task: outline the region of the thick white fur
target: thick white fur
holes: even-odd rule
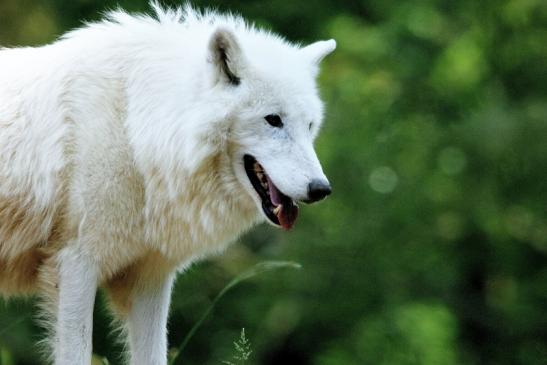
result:
[[[200,14],[189,7],[167,11],[155,5],[156,17],[129,15],[121,11],[111,12],[105,20],[71,32],[55,43],[39,48],[4,49],[0,51],[0,293],[6,296],[40,291],[49,314],[56,365],[77,365],[90,364],[93,302],[97,286],[104,286],[111,295],[113,309],[127,325],[132,365],[166,365],[166,325],[173,274],[197,259],[217,252],[263,218],[259,199],[250,184],[243,167],[243,154],[256,156],[278,188],[295,200],[306,199],[309,181],[325,178],[312,146],[322,121],[322,104],[316,92],[315,78],[320,60],[335,49],[334,41],[319,42],[303,48],[289,43],[277,36],[250,26],[238,17],[213,13]],[[263,120],[268,114],[280,114],[285,127],[276,129]]]

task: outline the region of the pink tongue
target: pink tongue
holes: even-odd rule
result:
[[[281,225],[285,230],[290,230],[293,226],[297,218],[298,214],[298,206],[294,204],[291,202],[289,205],[285,206],[283,205],[280,212],[278,214],[278,218]]]
[[[277,188],[275,185],[267,175],[268,184],[269,186],[270,198],[271,200],[275,207],[281,204],[282,204],[281,199],[281,193]]]
[[[298,214],[298,206],[294,204],[292,200],[281,193],[270,179],[271,178],[267,177],[269,186],[270,198],[275,207],[281,205],[281,208],[277,215],[280,225],[286,230],[291,229],[295,222],[297,218]]]

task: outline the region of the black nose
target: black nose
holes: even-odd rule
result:
[[[323,199],[327,196],[331,194],[331,188],[330,184],[326,181],[317,179],[314,179],[308,186],[308,202],[311,203],[319,201]]]

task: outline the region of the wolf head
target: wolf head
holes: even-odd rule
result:
[[[232,97],[236,106],[230,118],[232,122],[228,133],[232,147],[231,158],[233,169],[239,182],[243,185],[270,223],[290,230],[296,219],[298,211],[297,202],[313,203],[322,199],[331,193],[331,187],[314,150],[313,143],[321,127],[323,116],[323,106],[317,92],[315,79],[320,61],[336,48],[335,40],[322,41],[303,47],[290,46],[278,39],[265,44],[259,37],[248,37],[241,42],[235,33],[225,27],[215,30],[209,41],[209,57],[212,84]]]
[[[170,200],[188,191],[188,177],[204,169],[210,175],[212,156],[221,156],[222,163],[216,168],[226,187],[226,193],[248,213],[256,202],[259,211],[270,223],[288,229],[294,225],[298,211],[297,202],[317,202],[330,194],[331,188],[312,146],[322,124],[323,106],[317,91],[316,80],[321,60],[335,49],[335,40],[321,41],[304,47],[292,44],[269,32],[250,26],[240,17],[212,12],[200,13],[188,6],[174,11],[156,8],[158,23],[151,19],[135,19],[124,13],[111,14],[110,19],[121,26],[121,30],[131,27],[135,42],[145,43],[129,53],[138,55],[137,66],[130,73],[127,89],[129,103],[127,124],[137,163],[143,174],[164,175]],[[203,187],[205,196],[211,194],[211,188]],[[137,38],[146,33],[146,39]],[[127,37],[125,30],[120,37]]]

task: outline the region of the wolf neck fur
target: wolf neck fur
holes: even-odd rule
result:
[[[150,171],[145,177],[146,184],[145,213],[145,240],[157,248],[161,253],[182,263],[213,253],[220,253],[227,245],[232,240],[250,228],[260,220],[260,216],[252,199],[242,188],[234,175],[227,151],[217,151],[215,154],[203,160],[193,173],[188,175],[183,172],[174,172],[168,176],[161,176],[157,171]],[[172,184],[173,179],[178,180],[181,190],[175,197],[168,193],[168,178]]]

